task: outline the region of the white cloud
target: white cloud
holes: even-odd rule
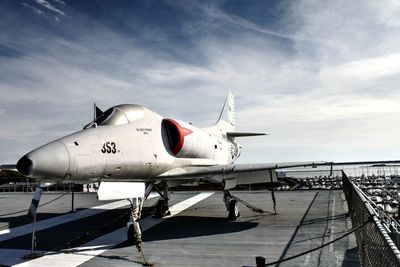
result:
[[[52,11],[64,16],[65,14],[65,12],[64,12],[48,2],[49,1],[43,0],[36,0],[37,3],[42,6]]]
[[[364,81],[377,79],[382,78],[386,76],[400,74],[400,53],[396,53],[394,54],[389,54],[378,57],[371,58],[367,58],[359,60],[347,62],[337,66],[330,66],[322,70],[322,74],[323,78],[331,79],[354,79]]]
[[[385,0],[387,1],[380,2],[372,1],[368,1],[366,4],[370,5],[372,9],[376,10],[376,16],[377,22],[385,25],[391,27],[399,27],[400,25],[400,19],[399,21],[400,13],[400,2],[396,0]]]
[[[66,3],[64,1],[60,0],[52,0],[54,1],[61,4],[65,5]]]
[[[39,9],[32,6],[26,3],[22,3],[22,5],[31,9],[37,14],[40,15],[44,15],[44,13],[40,10]]]

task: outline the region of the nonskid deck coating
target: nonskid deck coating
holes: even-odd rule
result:
[[[294,255],[318,246],[339,236],[351,228],[350,220],[347,216],[347,206],[341,191],[287,191],[275,192],[277,200],[277,215],[272,214],[272,204],[270,192],[234,192],[236,196],[268,212],[264,214],[255,214],[240,204],[241,217],[235,222],[227,222],[225,207],[222,201],[222,193],[217,192],[196,203],[173,217],[167,219],[144,232],[144,254],[147,260],[157,266],[255,266],[255,256],[263,256],[267,258],[267,263]],[[125,242],[125,231],[124,226],[127,220],[128,206],[113,210],[105,210],[100,214],[81,219],[38,232],[38,250],[50,251],[55,247],[61,248],[70,241],[85,235],[85,238],[71,245],[72,247],[85,245],[107,235],[108,240],[112,239],[115,244],[105,244],[98,248],[91,248],[84,253],[95,255],[82,263],[78,261],[80,266],[139,266],[143,259],[136,249]],[[356,246],[354,236],[350,235],[334,244],[290,261],[282,263],[278,266],[359,266]],[[30,248],[31,236],[27,234],[17,238],[0,242],[0,264],[12,265],[13,261],[2,262],[2,253],[15,254],[14,264],[22,261],[17,258],[29,252]],[[20,210],[29,204],[30,194],[4,194],[0,196],[7,209],[0,208],[0,214],[9,213],[12,209]],[[70,199],[61,200],[39,208],[38,212],[46,215],[45,217],[57,216],[69,210]],[[77,194],[75,206],[83,209],[105,204],[96,200],[96,194]],[[177,204],[199,194],[198,192],[176,192],[171,195],[171,205]],[[20,225],[24,214],[18,214],[0,218],[0,228],[6,225]],[[71,262],[67,265],[61,261],[54,262],[53,258],[48,264],[54,266],[78,266]],[[145,202],[145,208],[154,204],[155,198]],[[55,193],[43,196],[48,199],[55,198]],[[148,209],[144,209],[144,217],[149,216]],[[80,252],[72,255],[77,258],[82,256]],[[117,229],[120,236],[113,236]],[[86,234],[93,230],[92,236]],[[12,222],[18,220],[19,224]]]

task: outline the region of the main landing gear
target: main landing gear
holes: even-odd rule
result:
[[[154,188],[160,196],[160,198],[153,207],[153,213],[155,218],[162,218],[162,217],[170,215],[169,206],[168,202],[170,198],[168,184],[165,182],[153,186],[155,187]]]
[[[256,207],[233,195],[231,193],[229,190],[224,190],[224,193],[223,200],[225,204],[226,208],[228,212],[228,220],[234,221],[235,220],[240,217],[240,214],[238,204],[239,202],[248,208],[252,211],[256,213],[260,213],[261,214],[266,213],[266,211]],[[276,214],[276,200],[274,195],[274,191],[272,189],[272,200],[273,202],[274,214]]]
[[[231,194],[229,190],[224,190],[224,195],[223,200],[225,204],[226,208],[228,212],[228,220],[236,220],[240,215],[239,211],[238,202]]]

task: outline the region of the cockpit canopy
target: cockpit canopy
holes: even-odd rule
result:
[[[131,104],[121,104],[123,105],[118,105],[108,109],[104,113],[97,117],[94,123],[99,126],[102,125],[110,126],[121,125],[140,120],[144,118],[144,109],[142,106]]]

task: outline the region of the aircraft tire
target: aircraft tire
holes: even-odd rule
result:
[[[233,200],[230,201],[229,205],[229,209],[228,220],[235,220],[239,217],[240,217],[239,209],[237,201],[233,199]]]
[[[158,201],[154,208],[154,217],[157,218],[161,218],[168,214],[168,206],[165,200],[161,200],[159,201]]]
[[[128,228],[127,235],[127,240],[129,245],[135,245],[135,246],[141,243],[142,243],[141,234],[138,235],[139,234],[135,233],[135,228],[133,224],[130,224]],[[140,224],[138,224],[139,228],[140,228],[140,232],[142,233],[142,228]]]
[[[130,225],[127,232],[127,236],[128,244],[132,246],[132,245],[136,245],[137,241],[135,237],[134,228],[134,226],[132,225]]]

